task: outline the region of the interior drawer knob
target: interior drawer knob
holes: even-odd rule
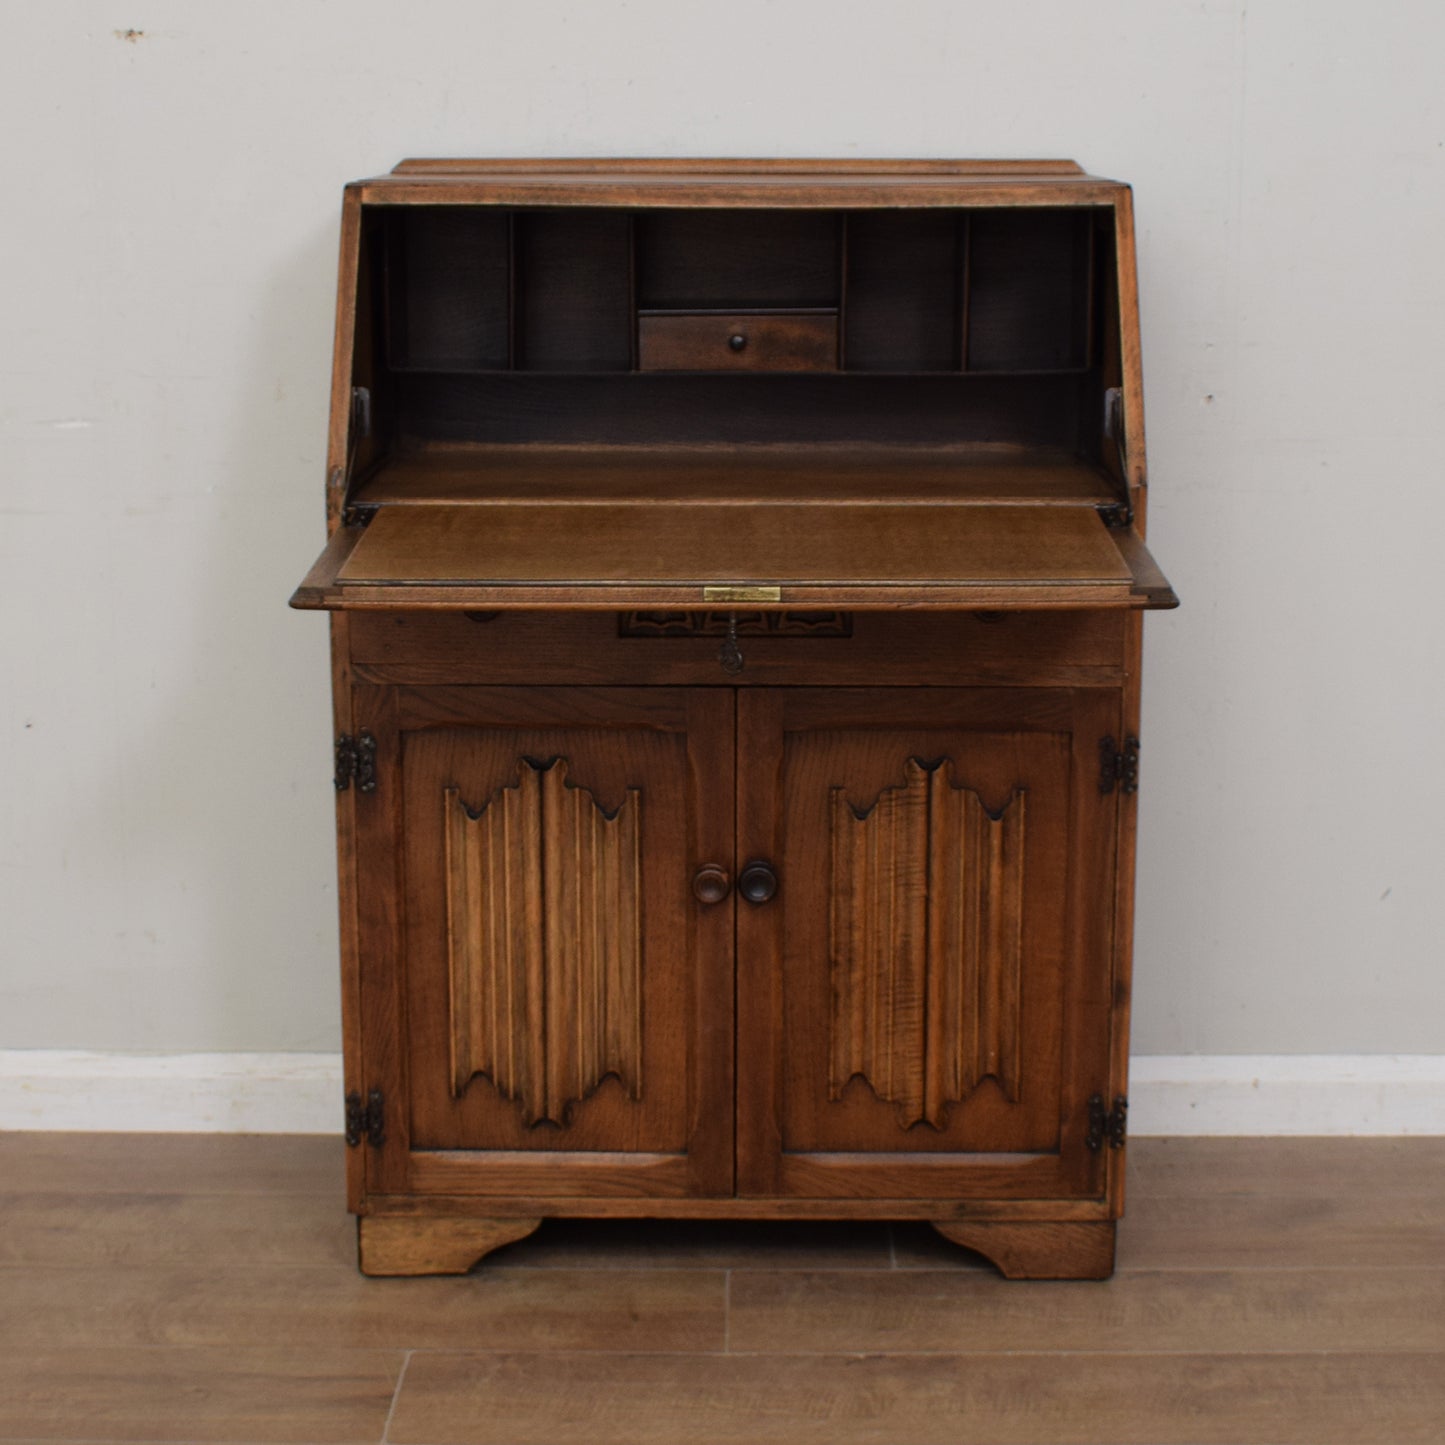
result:
[[[716,864],[709,863],[700,866],[695,873],[692,882],[692,890],[696,898],[701,902],[708,905],[720,903],[729,895],[731,883],[727,870]]]
[[[749,863],[740,873],[738,885],[740,893],[750,903],[758,905],[768,902],[777,892],[778,880],[775,870],[769,862],[756,860]]]
[[[745,334],[740,332],[735,332],[729,336],[728,346],[735,352],[739,352],[743,350],[747,343],[747,338]]]

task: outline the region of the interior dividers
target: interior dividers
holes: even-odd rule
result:
[[[865,241],[860,225],[875,212],[837,210],[837,370],[839,374],[945,374],[950,371],[970,375],[1044,374],[1094,369],[1101,354],[1101,279],[1097,274],[1108,238],[1100,233],[1108,217],[1089,213],[1075,247],[1071,278],[1065,270],[1065,256],[1053,262],[1055,293],[1079,286],[1071,333],[1039,331],[1035,349],[1043,354],[1038,364],[990,364],[975,355],[975,341],[986,340],[998,351],[997,305],[990,307],[993,332],[981,339],[973,334],[977,326],[990,324],[976,318],[980,217],[962,206],[954,211],[952,278],[945,278],[925,233],[914,245],[921,246],[929,274],[915,279],[885,269],[877,284],[907,302],[952,279],[953,341],[948,365],[937,345],[918,342],[917,365],[908,364],[907,349],[913,338],[893,339],[891,352],[885,323],[861,319],[859,294],[861,247],[868,246],[870,257],[888,244],[886,238]],[[419,316],[409,314],[408,294],[417,284],[410,271],[423,262],[408,256],[411,226],[427,224],[417,211],[399,215],[387,231],[383,268],[387,354],[395,370],[447,374],[485,373],[499,369],[517,373],[570,371],[559,354],[558,335],[565,333],[566,311],[550,320],[544,364],[530,356],[528,286],[529,224],[543,231],[565,223],[566,211],[508,209],[501,239],[505,272],[505,359],[500,368],[483,353],[473,353],[475,360],[447,349],[453,338],[443,334],[431,344],[430,318],[438,325],[452,298],[445,285],[438,285]],[[620,264],[615,287],[625,293],[627,336],[612,333],[615,361],[610,365],[579,357],[576,374],[592,370],[638,372],[641,289],[639,266],[641,219],[630,209],[625,218],[625,259],[598,240],[598,250],[587,259],[600,276]],[[455,244],[438,217],[439,241],[426,247],[444,257]],[[593,313],[590,319],[593,341],[615,323]],[[996,271],[1000,263],[999,239],[990,232],[990,266]],[[494,262],[478,264],[478,278],[499,274],[503,267]],[[870,365],[863,344],[865,338],[884,360]],[[866,329],[850,340],[849,326],[855,315]],[[804,310],[810,298],[800,297],[796,306],[780,304],[776,310]],[[557,266],[556,254],[547,255],[549,272]],[[923,290],[908,290],[910,278]],[[491,353],[501,360],[501,346]]]
[[[970,268],[972,252],[972,212],[964,210],[959,217],[956,235],[957,259],[957,269],[959,280],[959,317],[956,356],[957,369],[962,372],[968,372],[969,330],[970,303],[972,288]]]
[[[517,286],[517,211],[509,208],[507,215],[507,279],[508,285],[507,308],[507,362],[509,371],[517,369],[518,361],[517,313],[518,309]]]
[[[640,338],[640,327],[637,282],[637,220],[635,212],[629,211],[627,215],[628,287],[628,308],[630,320],[629,331],[629,368],[633,373],[639,370]]]

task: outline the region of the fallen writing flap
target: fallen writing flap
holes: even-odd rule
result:
[[[747,504],[651,502],[419,505],[381,506],[367,526],[341,529],[293,600],[294,606],[326,608],[652,607],[727,603],[868,607],[1157,607],[1174,605],[1173,595],[1135,533],[1106,527],[1095,507],[954,503],[763,503]]]

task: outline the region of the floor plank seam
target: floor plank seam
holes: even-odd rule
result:
[[[834,1359],[972,1359],[979,1360],[1079,1358],[1161,1359],[1192,1358],[1213,1360],[1371,1358],[1378,1357],[1445,1360],[1445,1349],[1400,1347],[1371,1348],[1347,1345],[1336,1348],[1298,1348],[1275,1350],[1153,1349],[1111,1348],[999,1349],[890,1349],[878,1347],[861,1349],[781,1350],[777,1348],[709,1350],[610,1349],[581,1347],[545,1348],[461,1348],[454,1346],[422,1347],[406,1351],[411,1356],[479,1358],[554,1359],[560,1356],[614,1358],[684,1358],[789,1360]]]
[[[841,1266],[783,1262],[776,1264],[742,1264],[731,1266],[650,1265],[502,1266],[470,1276],[479,1282],[498,1275],[635,1273],[641,1275],[734,1273],[771,1275],[800,1274],[837,1276],[844,1279],[896,1273],[999,1280],[993,1269],[967,1265],[899,1263],[896,1268],[876,1265]],[[1445,1274],[1445,1261],[1390,1264],[1385,1262],[1352,1264],[1330,1263],[1281,1264],[1244,1260],[1231,1263],[1193,1265],[1164,1263],[1118,1268],[1110,1281],[1014,1281],[1015,1286],[1071,1284],[1083,1291],[1150,1275],[1285,1274],[1357,1274],[1375,1276],[1384,1273]],[[0,1277],[7,1272],[51,1270],[71,1273],[103,1269],[110,1274],[153,1274],[160,1268],[174,1273],[208,1266],[203,1258],[192,1262],[81,1260],[21,1259],[0,1260]],[[272,1274],[292,1279],[305,1275],[323,1279],[336,1277],[336,1267],[300,1263],[260,1264],[236,1272],[248,1279]]]
[[[1291,1264],[1262,1263],[1256,1260],[1242,1260],[1237,1262],[1199,1265],[1172,1265],[1164,1263],[1133,1267],[1119,1266],[1110,1279],[1095,1281],[1012,1281],[1026,1287],[1030,1284],[1068,1283],[1084,1289],[1153,1274],[1194,1274],[1269,1273],[1273,1274],[1316,1273],[1342,1274],[1351,1273],[1374,1275],[1385,1273],[1439,1273],[1445,1270],[1445,1263],[1426,1262],[1393,1264],[1385,1263],[1336,1264],[1326,1263]],[[898,1272],[912,1274],[970,1274],[998,1278],[992,1271],[980,1267],[924,1264],[900,1264]],[[829,1271],[848,1274],[883,1273],[887,1272],[860,1267],[856,1269]],[[776,1272],[809,1272],[805,1266],[785,1266]],[[761,1273],[761,1267],[741,1267]]]
[[[699,1275],[736,1270],[759,1273],[779,1272],[800,1273],[834,1273],[848,1275],[890,1272],[885,1266],[813,1266],[805,1264],[787,1265],[738,1265],[734,1266],[670,1264],[641,1265],[509,1266],[504,1272],[500,1266],[495,1272],[511,1275],[570,1273],[585,1274],[633,1273],[645,1275],[676,1274],[682,1273]]]
[[[393,1420],[400,1400],[402,1390],[414,1351],[408,1350],[404,1354],[393,1393],[393,1397],[380,1436],[380,1445],[387,1445]]]

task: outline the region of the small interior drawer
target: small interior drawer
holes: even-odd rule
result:
[[[644,312],[638,316],[638,364],[641,371],[830,371],[838,369],[838,311],[832,310],[797,312]]]

